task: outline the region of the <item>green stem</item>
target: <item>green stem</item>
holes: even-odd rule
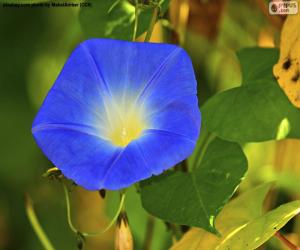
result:
[[[144,42],[149,42],[154,28],[154,26],[158,18],[158,13],[159,15],[160,8],[156,6],[153,11],[153,13],[150,24],[149,25],[149,26]]]
[[[55,250],[55,249],[45,233],[40,224],[35,213],[32,203],[32,201],[28,194],[25,194],[25,203],[26,213],[29,220],[33,229],[35,232],[41,243],[46,250]]]
[[[135,41],[136,39],[138,26],[139,16],[139,9],[138,0],[135,0],[135,18],[134,29],[133,36],[132,40]]]
[[[71,208],[70,204],[69,191],[65,183],[63,182],[62,181],[65,196],[67,209],[67,218],[69,226],[72,231],[77,234],[79,232],[74,225],[71,218]]]

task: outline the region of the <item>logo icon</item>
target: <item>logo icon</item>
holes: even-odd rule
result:
[[[269,14],[274,15],[293,15],[298,13],[298,2],[296,1],[278,0],[280,1],[271,1],[269,4]]]

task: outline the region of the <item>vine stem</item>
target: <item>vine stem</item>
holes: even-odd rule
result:
[[[62,181],[65,196],[67,209],[67,218],[69,226],[72,231],[77,234],[79,232],[73,224],[71,217],[71,210],[70,203],[69,190],[67,188],[66,184],[63,182]]]
[[[66,200],[67,212],[67,217],[69,226],[72,231],[77,234],[79,233],[81,235],[85,237],[98,236],[96,235],[102,234],[109,230],[115,223],[117,220],[119,215],[122,211],[124,209],[125,199],[125,191],[123,191],[121,192],[120,203],[117,211],[113,218],[110,222],[108,226],[104,229],[97,232],[80,232],[74,225],[71,218],[71,208],[70,203],[69,192],[65,183],[63,182],[62,182],[64,190]]]
[[[55,249],[45,233],[38,220],[35,212],[33,206],[32,201],[28,194],[25,194],[25,203],[26,213],[29,220],[33,229],[35,232],[41,243],[46,250],[55,250]]]
[[[153,11],[152,17],[149,26],[144,42],[149,42],[154,28],[154,26],[158,18],[159,13],[160,9],[160,8],[156,6]]]
[[[289,249],[294,250],[300,250],[300,247],[299,247],[295,245],[286,238],[278,231],[275,234],[275,236],[289,248]]]

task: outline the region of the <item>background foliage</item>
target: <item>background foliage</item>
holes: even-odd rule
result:
[[[249,232],[257,232],[257,228],[266,228],[266,234],[252,235],[254,240],[260,236],[259,243],[251,248],[258,247],[274,234],[274,222],[277,230],[298,212],[300,183],[299,156],[300,143],[296,140],[284,138],[299,138],[300,111],[291,104],[273,77],[272,68],[279,58],[279,36],[284,19],[267,15],[265,1],[235,0],[197,1],[172,0],[168,9],[169,1],[162,1],[162,12],[151,39],[155,42],[181,43],[191,56],[198,81],[199,97],[204,124],[198,146],[188,162],[189,172],[170,172],[142,183],[140,193],[133,187],[128,190],[126,208],[135,243],[135,249],[145,249],[144,242],[149,236],[147,229],[151,225],[153,229],[153,236],[148,249],[161,250],[168,249],[174,240],[179,238],[187,228],[176,224],[200,227],[214,233],[228,234],[233,229],[250,222],[247,227],[223,243],[219,249],[226,249],[227,244],[240,244],[234,237],[241,238]],[[62,187],[58,183],[45,180],[41,176],[51,165],[35,145],[30,132],[31,123],[38,108],[72,50],[80,42],[91,37],[106,37],[131,40],[134,27],[135,9],[132,1],[94,0],[91,8],[0,8],[0,52],[1,56],[0,95],[0,249],[42,249],[26,218],[23,195],[25,191],[30,193],[40,220],[49,237],[59,249],[76,249],[76,238],[68,228]],[[74,219],[80,228],[89,231],[105,227],[118,205],[118,193],[108,192],[106,199],[101,199],[97,192],[87,192],[77,187],[72,193],[72,204]],[[173,249],[185,249],[203,238],[204,249],[214,249],[218,244],[219,238],[201,229],[191,229]],[[87,241],[86,249],[112,249],[114,233],[111,229],[105,234]],[[150,22],[153,8],[144,5],[140,12],[137,34],[141,42]],[[281,230],[291,241],[300,244],[300,225],[299,217],[294,218]],[[286,249],[274,236],[261,249]],[[272,189],[263,206],[263,201],[271,185],[270,180],[276,180],[276,189]],[[235,194],[239,198],[227,204],[242,179],[241,186]],[[261,213],[261,208],[267,211],[289,201],[294,201],[267,213]],[[149,218],[147,211],[161,219]],[[220,138],[209,138],[211,133]],[[237,215],[236,220],[231,220],[233,215]],[[271,222],[265,224],[265,217]],[[168,221],[167,225],[159,219]],[[261,183],[267,183],[257,187]]]

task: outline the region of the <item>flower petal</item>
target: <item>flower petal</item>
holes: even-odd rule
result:
[[[96,64],[98,69],[101,69],[104,80],[109,84],[108,88],[113,96],[118,98],[125,95],[129,92],[136,96],[138,96],[146,87],[146,86],[153,76],[161,66],[165,64],[171,53],[179,48],[175,46],[166,44],[165,45],[149,43],[136,43],[116,40],[98,39],[92,39],[84,42],[84,45],[93,55]]]
[[[79,45],[73,52],[64,66],[62,71],[58,77],[55,83],[49,92],[33,123],[33,128],[38,125],[45,124],[57,124],[73,124],[90,126],[92,127],[99,126],[99,130],[104,129],[104,125],[101,129],[101,121],[106,120],[104,97],[108,95],[107,86],[99,74],[99,71],[95,67],[93,60],[83,45]]]
[[[175,165],[186,158],[187,156],[191,154],[195,146],[195,142],[186,137],[168,132],[156,130],[147,130],[142,137],[129,144],[120,156],[113,164],[107,173],[103,187],[104,186],[109,189],[119,189],[121,183],[123,188],[124,187],[136,182],[150,177],[155,174],[156,175],[160,174],[165,170]]]
[[[191,61],[189,57],[183,49],[177,47],[169,56],[167,61],[160,68],[149,81],[146,87],[140,95],[137,102],[140,106],[143,103],[153,111],[158,110],[172,102],[193,96],[196,96],[197,92],[197,83],[193,72],[193,67]]]
[[[106,173],[115,159],[121,153],[121,148],[114,147],[107,141],[103,140],[99,137],[88,134],[83,130],[73,130],[69,128],[54,127],[41,128],[33,132],[35,139],[45,154],[53,163],[56,166],[62,171],[65,176],[71,179],[76,183],[90,190],[98,190],[102,188],[103,177]]]
[[[199,133],[201,118],[200,112],[197,108],[198,102],[196,95],[191,96],[183,97],[179,100],[176,100],[170,103],[161,109],[157,110],[153,113],[146,118],[149,119],[153,129],[160,130],[177,134],[184,136],[191,140],[197,140]]]
[[[188,157],[192,152],[195,146],[196,141],[192,140],[187,137],[175,133],[157,130],[146,130],[141,138],[137,142],[140,147],[142,153],[147,163],[151,168],[154,174],[159,174],[163,171],[175,165]]]

